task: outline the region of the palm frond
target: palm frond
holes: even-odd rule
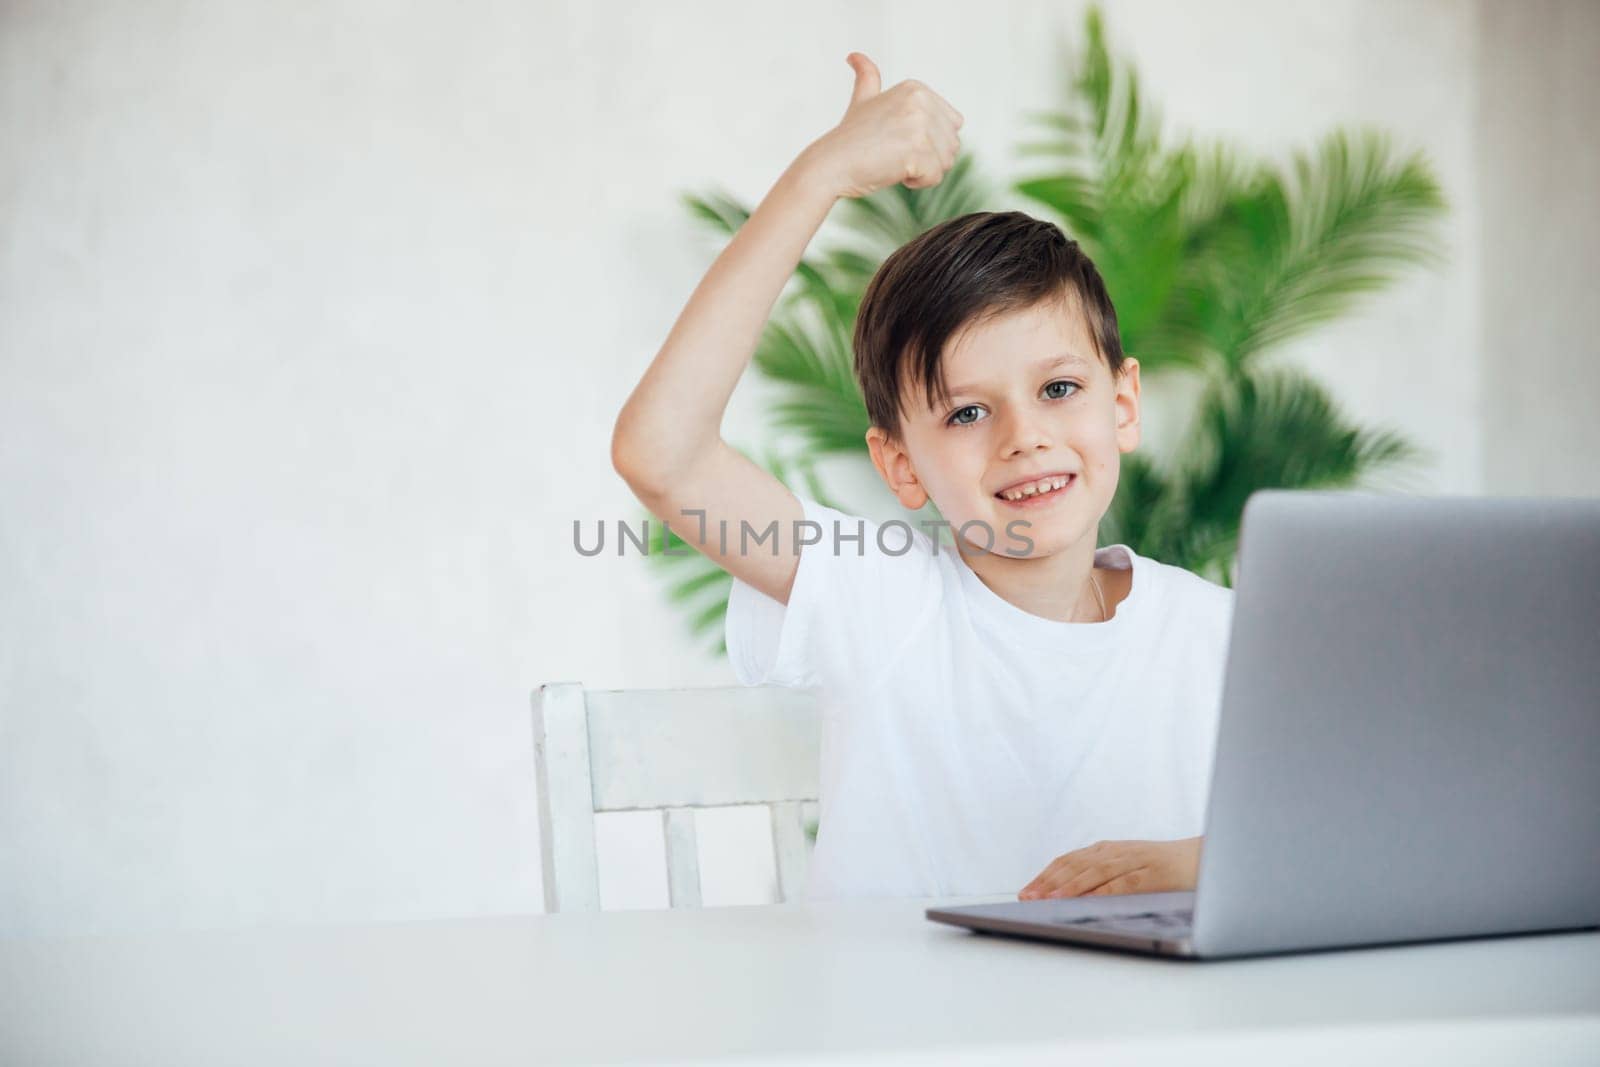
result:
[[[1064,94],[1059,110],[1026,112],[1024,121],[1043,128],[1043,140],[1028,143],[1028,154],[1048,156],[1060,167],[1044,178],[1017,184],[1020,192],[1043,200],[1071,221],[1079,239],[1102,240],[1105,217],[1121,207],[1113,193],[1124,196],[1148,189],[1153,179],[1162,178],[1159,114],[1145,102],[1138,76],[1131,63],[1111,59],[1098,8],[1086,12],[1083,50],[1075,56],[1063,48]]]
[[[1122,456],[1116,495],[1098,527],[1100,541],[1107,544],[1126,543],[1142,553],[1151,544],[1150,531],[1152,517],[1163,501],[1170,498],[1171,492],[1166,479],[1147,456],[1136,452]]]
[[[823,290],[808,316],[791,306],[790,313],[773,317],[762,334],[753,361],[762,374],[786,386],[783,397],[771,405],[775,424],[800,433],[818,453],[860,451],[870,422],[865,403],[854,375],[851,338],[836,302]]]
[[[1203,366],[1215,360],[1211,328],[1225,291],[1233,282],[1219,236],[1228,224],[1228,208],[1239,198],[1254,195],[1270,177],[1262,163],[1246,159],[1222,143],[1202,145],[1186,144],[1171,155],[1169,164],[1177,171],[1178,194],[1175,225],[1180,235],[1176,261],[1160,307],[1149,309],[1127,350],[1153,371],[1170,366]]]
[[[1218,300],[1210,330],[1212,348],[1235,365],[1347,312],[1359,297],[1388,286],[1404,268],[1437,263],[1441,257],[1435,226],[1445,207],[1442,192],[1420,154],[1398,160],[1386,136],[1377,132],[1335,130],[1311,154],[1297,153],[1288,169],[1234,200],[1213,237],[1212,253],[1219,268],[1228,272],[1214,290]]]
[[[1111,59],[1098,10],[1089,9],[1082,52],[1066,62],[1068,95],[1058,112],[1032,112],[1033,124],[1044,127],[1044,139],[1028,143],[1028,155],[1047,157],[1050,172],[1016,182],[1016,192],[1053,210],[1094,260],[1115,306],[1124,349],[1150,367],[1197,362],[1199,333],[1163,321],[1173,290],[1179,283],[1188,245],[1186,224],[1193,209],[1192,175],[1198,170],[1186,145],[1170,152],[1161,147],[1159,114],[1145,99],[1133,65]]]
[[[703,195],[683,193],[680,199],[694,217],[725,236],[731,237],[748,219],[751,211],[730,195],[722,192],[714,192]]]
[[[1117,309],[1124,349],[1152,370],[1174,365],[1200,366],[1217,357],[1232,366],[1348,311],[1360,296],[1388,285],[1406,267],[1438,261],[1435,227],[1445,202],[1422,156],[1398,159],[1381,133],[1334,131],[1310,154],[1296,154],[1286,168],[1275,169],[1247,159],[1221,143],[1162,148],[1157,113],[1145,103],[1132,65],[1111,58],[1097,9],[1086,14],[1083,50],[1067,61],[1066,98],[1058,111],[1033,111],[1025,117],[1042,131],[1023,154],[1045,159],[1050,170],[1015,183],[1018,193],[1054,211],[1095,260]]]
[[[1264,488],[1343,488],[1361,484],[1382,471],[1416,462],[1423,453],[1392,431],[1356,427],[1322,386],[1296,369],[1250,370],[1231,378],[1215,380],[1206,391],[1179,470],[1174,473],[1177,502],[1160,548],[1172,557],[1165,560],[1214,577],[1233,559],[1244,505],[1251,493]]]
[[[856,453],[862,450],[870,421],[863,403],[842,408],[838,395],[819,390],[797,389],[788,398],[774,402],[772,409],[774,425],[799,433],[809,440],[810,445],[819,453]]]
[[[713,192],[703,195],[684,193],[680,198],[694,219],[702,222],[719,235],[731,238],[749,219],[752,210],[725,192]],[[819,265],[803,257],[796,267],[796,274],[805,286],[826,288],[830,285]]]

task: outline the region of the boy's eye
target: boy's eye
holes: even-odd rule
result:
[[[1068,398],[1082,389],[1079,383],[1069,380],[1059,380],[1048,383],[1042,391],[1049,399],[1056,400]],[[978,405],[967,405],[953,413],[947,420],[947,424],[960,426],[971,425],[977,421],[982,408]],[[1052,392],[1057,387],[1065,388]]]

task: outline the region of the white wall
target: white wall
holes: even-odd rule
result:
[[[1053,102],[1054,32],[1079,29],[1079,4],[898,2],[807,5],[422,2],[92,4],[80,1],[0,6],[0,932],[40,932],[537,911],[540,906],[526,694],[543,679],[618,686],[731,684],[728,667],[696,651],[636,560],[581,559],[570,549],[571,521],[632,516],[636,506],[607,463],[610,422],[716,250],[676,202],[680,192],[720,186],[753,203],[799,149],[837,120],[850,94],[849,50],[872,54],[889,83],[914,75],[965,112],[964,141],[994,177],[1011,178],[1020,110]],[[1594,306],[1557,283],[1594,276],[1594,241],[1552,240],[1533,317],[1512,313],[1518,272],[1484,255],[1594,227],[1594,150],[1559,132],[1595,128],[1595,83],[1569,80],[1595,49],[1594,8],[1548,3],[1530,24],[1495,5],[1142,1],[1107,5],[1110,32],[1175,123],[1279,154],[1340,123],[1377,122],[1431,155],[1451,202],[1448,267],[1411,278],[1287,354],[1320,374],[1358,417],[1386,421],[1436,452],[1419,487],[1458,493],[1515,486],[1501,451],[1541,465],[1538,491],[1593,491]],[[1510,324],[1519,343],[1558,343],[1582,388],[1553,390],[1537,407],[1495,405]],[[636,907],[664,894],[639,823],[609,827],[608,900]],[[1511,68],[1531,105],[1556,93],[1560,114],[1523,131],[1523,111],[1479,107],[1480,94]],[[1497,148],[1530,136],[1546,164],[1535,201]],[[730,437],[756,440],[759,412],[746,389],[728,420]],[[751,826],[730,818],[718,865],[749,845]],[[1481,36],[1508,32],[1513,59]]]
[[[1600,7],[1597,3],[1542,0],[1516,5],[1484,3],[1480,22],[1478,148],[1482,250],[1480,301],[1481,399],[1485,489],[1496,494],[1600,494],[1600,426],[1593,413],[1600,398],[1600,246]]]

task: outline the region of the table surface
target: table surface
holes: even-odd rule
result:
[[[1087,1053],[1095,1063],[1270,1061],[1299,1046],[1303,1062],[1336,1062],[1369,1052],[1411,1049],[1410,1060],[1494,1062],[1493,1050],[1540,1051],[1539,1062],[1600,1062],[1600,932],[1537,935],[1209,962],[1149,958],[982,934],[925,920],[924,908],[1011,898],[897,899],[271,928],[126,936],[0,939],[0,1059],[8,1063],[497,1063],[611,1062],[633,1060],[806,1062],[1061,1062],[1065,1048]]]

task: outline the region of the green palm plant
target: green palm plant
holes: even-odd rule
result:
[[[1348,312],[1364,296],[1389,285],[1406,269],[1439,262],[1436,228],[1446,209],[1437,181],[1419,153],[1400,159],[1382,132],[1336,130],[1282,165],[1248,158],[1228,145],[1187,140],[1168,146],[1131,64],[1110,57],[1098,9],[1088,9],[1081,50],[1066,64],[1061,107],[1027,115],[1035,134],[1019,150],[1043,169],[1013,184],[1012,191],[1053,215],[1094,259],[1116,306],[1123,345],[1156,383],[1168,375],[1196,375],[1204,386],[1174,460],[1162,461],[1138,452],[1125,456],[1117,495],[1102,524],[1101,537],[1228,584],[1245,500],[1255,489],[1352,487],[1416,463],[1422,453],[1395,433],[1353,425],[1319,384],[1300,372],[1263,364],[1270,351]],[[838,207],[845,240],[804,258],[761,337],[753,362],[759,373],[779,386],[770,421],[799,440],[799,458],[767,453],[765,466],[792,488],[826,502],[810,461],[830,454],[866,455],[867,414],[852,371],[852,327],[865,287],[886,254],[946,219],[997,206],[990,186],[963,154],[938,186],[917,191],[898,184]],[[714,636],[718,653],[730,579],[697,552],[650,556],[668,577],[669,595],[689,607],[694,634]],[[691,213],[728,237],[750,212],[726,194],[683,197]]]

